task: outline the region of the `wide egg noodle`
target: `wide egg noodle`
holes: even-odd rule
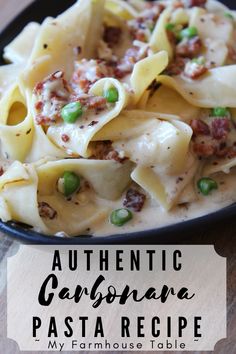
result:
[[[132,161],[139,165],[148,166],[157,165],[164,166],[170,172],[174,172],[181,171],[188,151],[192,133],[190,126],[181,121],[175,120],[175,116],[142,111],[131,110],[122,112],[122,114],[107,125],[95,136],[95,140],[105,140],[112,139],[114,148],[118,151],[121,152]]]
[[[166,51],[162,51],[158,53],[150,56],[142,60],[135,64],[133,71],[130,78],[131,87],[134,92],[134,103],[137,103],[145,91],[148,87],[168,65],[168,57]]]
[[[30,111],[27,112],[27,108],[30,104],[30,97],[23,97],[17,85],[10,88],[2,98],[0,102],[0,110],[2,114],[0,118],[0,129],[1,149],[1,153],[2,157],[12,160],[18,160],[24,162],[27,155],[31,147],[33,136],[33,120]]]
[[[0,66],[0,99],[2,99],[2,98],[9,89],[11,89],[11,87],[16,85],[16,78],[18,78],[20,73],[21,72],[23,68],[22,64],[7,64],[9,65],[4,65]]]
[[[10,217],[9,220],[18,221],[34,227],[35,228],[43,232],[49,232],[46,226],[39,215],[38,207],[37,192],[38,178],[33,166],[27,165],[23,165],[18,162],[14,162],[3,176],[0,177],[0,194],[1,202],[0,213],[0,218],[7,222],[6,216]],[[4,210],[4,204],[8,208]]]
[[[30,23],[26,25],[20,34],[9,44],[4,48],[4,52],[3,57],[6,61],[13,63],[21,63],[25,65],[27,62],[31,54],[34,44],[35,41],[40,29],[40,25],[38,23],[34,22],[30,22]]]
[[[170,60],[172,59],[173,55],[173,49],[168,38],[167,32],[165,27],[169,20],[171,12],[169,8],[168,8],[164,10],[160,16],[159,20],[158,20],[154,29],[150,40],[149,45],[153,52],[156,53],[160,51],[166,51],[168,54]]]
[[[74,154],[78,156],[87,157],[91,156],[91,152],[88,148],[89,143],[97,132],[105,125],[119,114],[126,105],[129,99],[129,95],[122,84],[118,80],[111,78],[104,78],[95,83],[90,90],[90,93],[96,96],[103,96],[104,90],[110,87],[114,87],[117,89],[119,97],[118,101],[114,104],[112,104],[105,110],[97,113],[93,110],[88,110],[75,124],[66,124],[62,122],[50,126],[47,132],[47,136],[58,146],[63,148],[63,146],[70,150]],[[63,143],[61,139],[62,134],[66,134],[69,138],[68,143]]]
[[[134,7],[123,1],[117,0],[106,0],[105,7],[106,5],[106,9],[107,9],[116,15],[120,17],[124,20],[129,20],[134,18],[138,16],[138,12],[136,11]]]
[[[158,76],[158,82],[171,88],[176,90],[183,98],[191,104],[200,107],[210,108],[219,106],[226,107],[235,107],[236,97],[235,85],[236,77],[236,65],[230,65],[226,66],[212,69],[204,76],[194,81],[182,75],[182,76],[171,77],[164,75]]]
[[[55,190],[58,179],[62,176],[65,171],[73,171],[85,179],[92,187],[95,192],[102,198],[110,200],[115,200],[120,197],[124,190],[130,182],[130,176],[133,166],[129,161],[121,164],[112,160],[97,160],[75,159],[65,159],[67,160],[51,161],[37,167],[37,171],[39,178],[39,193],[42,195],[51,195]]]
[[[189,123],[193,119],[197,119],[200,111],[200,108],[193,105],[186,101],[179,93],[172,89],[166,86],[162,85],[159,89],[154,92],[154,94],[149,97],[145,106],[145,109],[150,112],[159,112],[171,115],[179,116],[182,121]]]
[[[121,18],[119,16],[108,10],[106,10],[104,16],[104,21],[103,21],[106,26],[112,27],[116,27],[120,28],[121,32],[119,43],[112,47],[111,55],[110,60],[113,54],[114,55],[118,58],[122,58],[125,54],[128,48],[132,47],[133,40],[126,22]],[[102,41],[106,48],[107,44]],[[104,57],[103,55],[102,58]]]
[[[185,161],[185,167],[180,174],[173,175],[169,175],[159,167],[152,168],[143,166],[137,166],[131,175],[131,178],[139,185],[163,208],[168,211],[174,206],[178,204],[179,198],[183,192],[187,185],[189,185],[192,181],[196,172],[198,166],[198,162],[196,160],[193,156],[189,154]]]
[[[199,8],[193,8],[192,13],[191,11],[190,21],[189,25],[197,28],[199,37],[202,39],[210,38],[212,40],[221,40],[225,43],[230,43],[232,39],[233,35],[233,22],[228,20],[225,16],[219,15],[221,16],[215,15],[215,16],[210,13],[208,13],[204,10]]]
[[[58,70],[64,71],[67,79],[71,77],[74,67],[74,61],[79,58],[78,54],[74,48],[81,47],[81,56],[87,58],[94,57],[96,49],[96,44],[101,36],[102,24],[104,9],[104,0],[81,0],[55,19],[47,18],[43,23],[36,39],[34,47],[26,69],[22,76],[22,85],[27,87],[33,89],[36,84],[52,73]]]

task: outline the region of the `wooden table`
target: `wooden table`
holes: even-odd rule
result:
[[[214,244],[217,251],[223,256],[227,257],[227,273],[228,287],[227,300],[228,304],[227,308],[228,316],[228,338],[217,343],[214,353],[223,354],[232,354],[236,353],[236,256],[236,217],[235,220],[231,220],[227,222],[217,224],[204,229],[192,231],[182,243],[191,244]],[[2,234],[0,236],[0,303],[2,309],[0,313],[0,353],[9,354],[15,354],[19,353],[16,344],[10,341],[6,345],[6,341],[3,339],[6,334],[6,315],[3,309],[6,301],[4,294],[6,289],[6,281],[5,277],[6,271],[6,259],[9,254],[14,253],[14,251],[17,247],[17,242],[13,242],[11,238]],[[0,0],[0,26],[4,27],[10,19],[14,17],[24,6],[31,2],[31,0]]]

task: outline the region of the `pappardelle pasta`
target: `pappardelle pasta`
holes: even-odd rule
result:
[[[65,237],[89,234],[101,235],[149,229],[203,215],[232,203],[236,200],[236,91],[236,13],[215,0],[172,0],[148,2],[141,0],[79,0],[70,8],[56,18],[46,18],[42,24],[31,22],[4,50],[4,58],[7,64],[0,67],[0,136],[1,142],[0,219],[4,222],[10,221],[21,222],[43,233]]]

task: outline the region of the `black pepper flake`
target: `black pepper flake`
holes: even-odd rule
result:
[[[189,92],[190,95],[194,95],[193,92]]]
[[[20,135],[20,133],[17,133],[16,136],[19,137]]]
[[[99,121],[93,121],[89,124],[87,125],[90,127],[91,127],[99,123],[97,122]]]
[[[84,129],[84,125],[82,125],[78,128],[83,129]]]
[[[26,135],[30,134],[31,130],[31,127],[26,133]]]
[[[79,46],[76,48],[77,54],[78,55],[82,53],[82,49],[81,46]]]
[[[43,44],[43,48],[46,49],[48,48],[48,44],[44,43],[46,44]]]
[[[205,22],[205,19],[203,18],[200,19],[201,22]]]
[[[182,177],[178,177],[176,181],[176,185],[177,184],[183,181],[183,178]]]

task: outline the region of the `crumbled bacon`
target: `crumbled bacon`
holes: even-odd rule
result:
[[[184,75],[193,80],[197,79],[208,71],[207,67],[205,65],[199,64],[198,63],[189,61],[185,66],[184,73]]]
[[[230,123],[229,119],[225,118],[218,118],[220,119],[215,119],[213,120],[211,125],[212,127],[212,135],[214,139],[219,140],[225,140],[227,137],[230,130]]]
[[[185,39],[180,42],[176,47],[176,55],[179,56],[190,58],[193,58],[197,56],[200,52],[202,48],[202,43],[201,39],[197,36],[194,37],[190,39]]]
[[[206,143],[206,145],[203,141],[202,143],[193,143],[193,151],[195,152],[197,156],[205,158],[208,158],[214,155],[216,150],[214,144]]]
[[[127,192],[124,200],[123,203],[124,206],[133,210],[137,212],[140,212],[142,209],[144,205],[146,199],[146,195],[134,189],[130,188]]]
[[[230,44],[228,47],[228,58],[231,60],[229,61],[236,62],[236,51]]]
[[[4,174],[4,170],[2,166],[0,168],[0,176],[2,176]]]
[[[57,217],[57,213],[48,203],[44,202],[39,202],[38,206],[39,210],[39,213],[41,217],[45,218],[49,218],[51,220],[55,219]]]
[[[139,47],[134,46],[134,47],[129,48],[126,52],[124,56],[117,65],[114,70],[114,74],[116,78],[122,78],[126,76],[128,74],[132,72],[134,66],[139,60],[143,59],[147,56],[147,52],[142,52]]]
[[[97,111],[101,111],[107,108],[107,102],[105,98],[101,96],[96,96],[89,94],[79,94],[81,95],[76,95],[72,96],[72,101],[75,102],[75,101],[80,102],[83,107],[89,109],[94,109]]]
[[[97,81],[102,78],[107,77],[113,77],[113,68],[109,63],[104,60],[100,59],[96,60],[91,59],[93,60],[82,59],[81,61],[77,62],[76,63],[75,67],[75,71],[72,78],[72,84],[74,84],[74,88],[78,88],[83,92],[88,93],[89,90],[92,85]]]
[[[204,158],[208,158],[214,156],[221,158],[226,157],[234,156],[236,150],[234,146],[230,146],[230,144],[227,140],[230,129],[230,120],[227,118],[213,118],[212,116],[210,123],[208,124],[200,120],[192,120],[190,124],[194,132],[193,138],[193,150],[199,157]]]
[[[103,39],[108,45],[111,48],[118,44],[120,41],[122,32],[120,28],[119,27],[109,26],[105,26],[103,37]]]
[[[166,74],[167,74],[171,76],[180,75],[183,71],[185,67],[186,61],[187,60],[181,57],[176,57],[176,59],[170,63],[166,70]]]
[[[60,117],[60,112],[62,107],[67,103],[69,98],[70,92],[68,84],[64,78],[64,73],[61,71],[57,71],[46,78],[41,82],[36,85],[34,89],[34,93],[36,98],[35,108],[37,112],[36,116],[36,120],[37,124],[49,125],[56,122]]]
[[[210,129],[208,125],[209,124],[207,124],[201,120],[197,119],[193,119],[192,121],[191,119],[190,125],[193,131],[194,135],[209,135],[210,133]]]
[[[66,134],[62,134],[61,137],[62,141],[66,143],[70,140],[70,137]]]
[[[97,142],[93,152],[93,156],[91,157],[92,159],[105,160],[114,160],[120,163],[123,163],[126,159],[127,158],[122,158],[120,157],[118,152],[113,149],[111,141],[103,141],[101,142]]]
[[[134,39],[139,40],[145,42],[149,39],[148,38],[146,34],[150,35],[152,30],[154,27],[158,18],[165,7],[161,4],[151,4],[151,6],[147,7],[139,16],[127,22],[130,29],[130,32],[133,38]]]
[[[186,0],[186,5],[188,8],[197,7],[205,7],[207,0]]]

